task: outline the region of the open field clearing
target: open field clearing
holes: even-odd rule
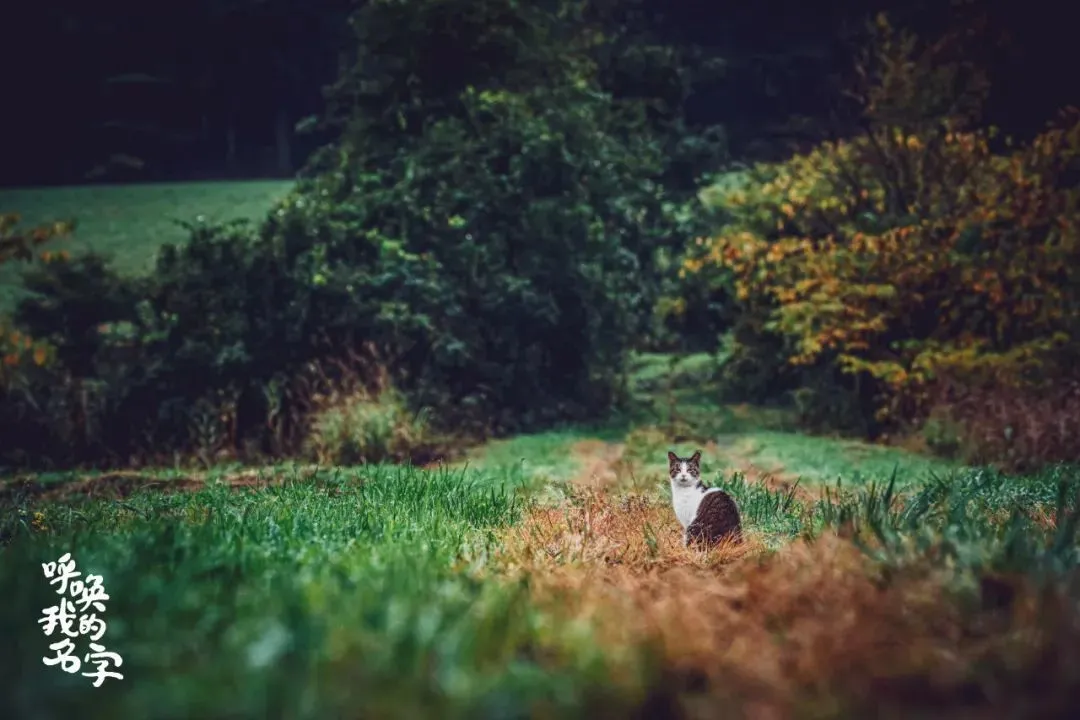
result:
[[[127,273],[142,273],[151,270],[157,248],[166,243],[181,243],[188,238],[188,232],[174,221],[194,222],[200,215],[208,222],[222,222],[242,218],[260,222],[275,200],[290,190],[290,181],[260,181],[103,185],[48,188],[0,189],[0,213],[16,212],[22,215],[22,228],[69,219],[76,221],[76,232],[69,238],[55,241],[51,246],[77,254],[91,250],[113,256],[115,268]],[[21,294],[18,262],[0,266],[0,312],[10,311]]]

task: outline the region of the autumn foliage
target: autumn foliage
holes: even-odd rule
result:
[[[1069,107],[1042,133],[1021,148],[999,138],[995,128],[973,128],[985,85],[976,69],[947,57],[948,39],[926,48],[879,17],[872,51],[860,58],[855,96],[863,108],[865,133],[825,143],[785,162],[754,167],[750,182],[713,187],[710,203],[728,207],[732,220],[714,237],[698,239],[683,264],[686,275],[703,274],[729,289],[746,316],[785,339],[786,359],[792,365],[832,364],[845,373],[871,379],[877,393],[876,420],[888,423],[920,417],[928,410],[936,384],[947,378],[974,387],[1038,388],[1066,374],[1074,357],[1080,294],[1080,193],[1074,172],[1080,167],[1080,111]]]
[[[68,236],[73,231],[73,223],[61,222],[36,227],[23,231],[16,229],[21,220],[19,215],[12,213],[6,214],[0,213],[0,264],[16,261],[28,262],[36,260],[47,263],[67,260],[70,256],[67,251],[40,250],[40,246],[55,238]],[[45,365],[52,356],[51,348],[46,344],[35,340],[13,328],[5,318],[0,317],[0,389],[6,388],[11,381],[15,370],[27,363],[39,366]]]

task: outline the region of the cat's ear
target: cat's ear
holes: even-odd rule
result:
[[[690,461],[693,464],[698,464],[700,460],[701,455],[701,451],[695,451],[695,453],[691,456]]]
[[[670,450],[667,454],[670,463],[675,463],[678,461],[678,457],[672,452]]]

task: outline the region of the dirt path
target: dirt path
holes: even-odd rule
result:
[[[610,490],[627,485],[629,481],[647,474],[644,469],[625,459],[626,444],[606,442],[598,439],[581,440],[570,449],[581,468],[571,479],[572,484],[578,487],[597,490],[606,489]],[[703,447],[704,455],[721,459],[725,466],[742,473],[749,482],[763,483],[772,491],[786,493],[793,492],[800,501],[812,503],[821,498],[821,493],[802,484],[781,466],[766,468],[759,467],[745,455],[745,451],[735,445],[722,448],[712,440]]]
[[[0,486],[0,503],[17,502],[21,500],[54,501],[83,497],[88,498],[126,498],[138,490],[151,489],[161,492],[195,492],[211,485],[222,484],[232,489],[265,487],[284,484],[288,479],[309,480],[315,477],[316,468],[312,466],[293,469],[250,469],[214,477],[206,473],[192,473],[188,475],[166,478],[136,471],[124,471],[112,472],[89,478],[67,482],[44,483],[30,479],[20,479]]]
[[[578,442],[572,447],[571,452],[581,465],[579,472],[571,479],[572,484],[579,487],[595,489],[610,489],[619,484],[622,477],[622,460],[625,449],[624,443],[609,443],[595,438]]]

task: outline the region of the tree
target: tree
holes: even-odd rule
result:
[[[824,143],[785,162],[759,165],[749,186],[718,188],[715,201],[732,208],[730,223],[714,237],[702,240],[683,272],[707,272],[734,292],[747,324],[783,337],[785,359],[797,366],[834,366],[876,392],[877,420],[890,423],[922,418],[928,408],[931,386],[944,378],[975,385],[1044,385],[1065,373],[1076,357],[1076,319],[1080,306],[1076,270],[1080,265],[1080,194],[1072,177],[1080,163],[1080,113],[1070,109],[1029,145],[994,153],[995,130],[976,127],[987,84],[979,67],[968,62],[953,36],[923,44],[912,33],[896,31],[884,16],[877,17],[872,46],[859,58],[854,96],[864,115],[864,132],[850,138]]]
[[[339,238],[312,248],[328,286],[360,288],[381,299],[380,318],[403,350],[400,361],[421,394],[510,418],[550,417],[572,407],[597,409],[610,401],[626,349],[643,329],[657,291],[654,269],[658,249],[680,233],[678,210],[694,188],[670,194],[662,184],[671,166],[666,150],[679,125],[685,90],[677,53],[653,48],[650,82],[626,73],[627,31],[604,4],[561,1],[521,4],[510,0],[401,2],[376,0],[360,8],[350,20],[357,37],[356,59],[331,89],[326,122],[341,138],[315,157],[310,181],[286,211],[301,215],[325,207],[325,232],[305,235]],[[618,63],[625,63],[619,96],[604,82],[619,78]]]
[[[74,222],[61,222],[36,227],[21,232],[17,228],[21,217],[15,213],[0,214],[0,265],[12,262],[30,262],[38,258],[45,263],[67,260],[69,256],[66,250],[55,252],[48,250],[35,252],[43,244],[55,238],[68,236],[74,230]],[[0,318],[0,390],[6,389],[12,378],[14,371],[29,360],[39,366],[48,362],[52,354],[49,346],[15,330],[5,318]]]

